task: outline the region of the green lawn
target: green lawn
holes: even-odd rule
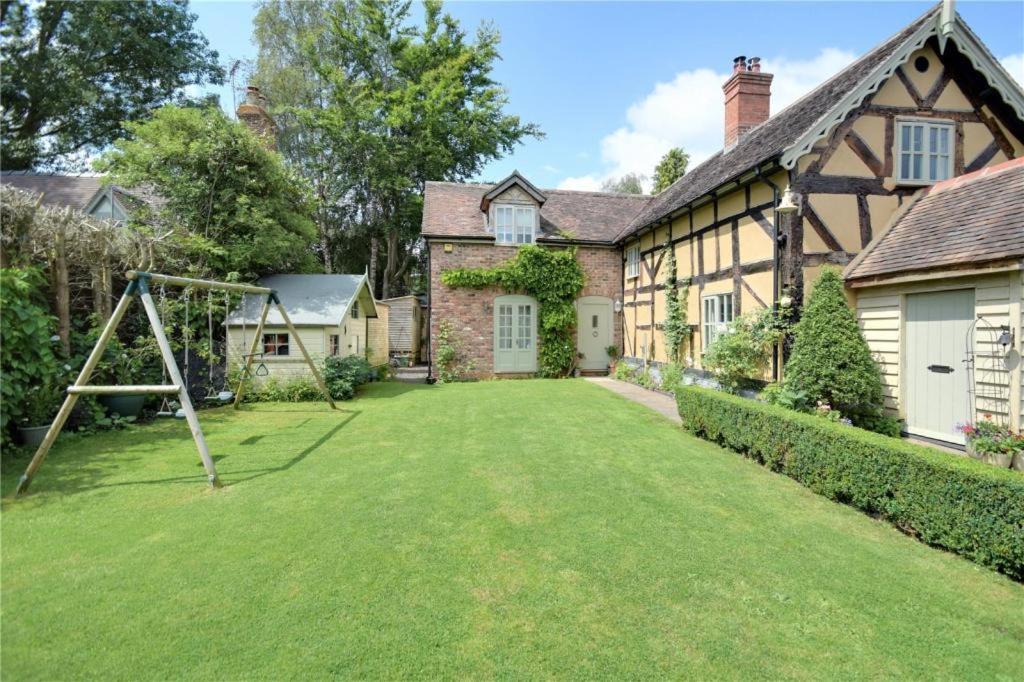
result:
[[[129,432],[63,440],[39,472],[31,496],[2,504],[2,678],[63,679],[484,677],[947,678],[1024,678],[1024,587],[956,556],[926,547],[889,526],[822,498],[734,454],[690,437],[654,413],[586,382],[541,380],[438,386],[374,385],[336,413],[316,404],[259,406],[237,414],[223,408],[201,416],[226,489],[209,491],[184,422],[164,421]],[[9,495],[25,461],[4,459],[3,492]]]

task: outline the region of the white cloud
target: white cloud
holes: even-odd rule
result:
[[[627,124],[606,135],[600,142],[602,168],[586,175],[566,178],[558,187],[576,189],[596,189],[607,178],[634,172],[650,177],[656,164],[668,149],[681,145],[690,155],[692,168],[722,148],[724,122],[722,84],[728,79],[728,73],[704,69],[679,72],[671,82],[656,84],[649,94],[626,110]],[[762,60],[762,70],[775,74],[772,86],[772,114],[776,113],[839,71],[855,59],[854,53],[827,47],[811,60],[790,60],[782,57]]]
[[[1000,61],[1002,65],[1020,84],[1024,85],[1024,52],[1003,57]]]

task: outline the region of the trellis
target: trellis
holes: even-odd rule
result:
[[[150,292],[151,283],[191,288],[261,295],[265,297],[259,320],[234,397],[234,409],[239,407],[258,343],[271,305],[275,305],[331,408],[337,409],[321,376],[275,291],[269,288],[243,284],[219,282],[130,270],[126,275],[129,283],[80,372],[74,384],[68,387],[65,400],[17,486],[16,495],[25,492],[70,415],[80,395],[176,395],[184,412],[210,485],[217,488],[221,485],[214,462],[210,455],[197,415],[163,327],[163,323]],[[171,383],[164,385],[121,385],[101,386],[89,384],[91,376],[129,306],[135,298],[140,299],[155,337]]]

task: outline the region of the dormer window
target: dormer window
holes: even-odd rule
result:
[[[954,123],[946,121],[904,120],[897,122],[897,181],[902,184],[926,185],[948,179],[952,174],[952,142],[954,134]]]
[[[500,244],[512,244],[517,245],[534,243],[536,220],[536,208],[528,206],[508,205],[494,205],[494,230],[496,242]]]

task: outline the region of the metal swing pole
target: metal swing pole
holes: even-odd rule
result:
[[[71,413],[81,392],[72,390],[86,386],[96,366],[104,353],[109,342],[132,300],[137,285],[132,281],[123,294],[73,385],[69,390],[59,411],[25,471],[19,481],[14,495],[20,495],[27,491],[33,476],[41,465]]]
[[[209,453],[202,430],[180,371],[175,360],[156,307],[148,288],[149,275],[137,272],[132,282],[137,284],[138,291],[171,380],[179,389],[178,393],[179,401],[183,410],[211,486],[220,488],[221,484],[214,463]]]

